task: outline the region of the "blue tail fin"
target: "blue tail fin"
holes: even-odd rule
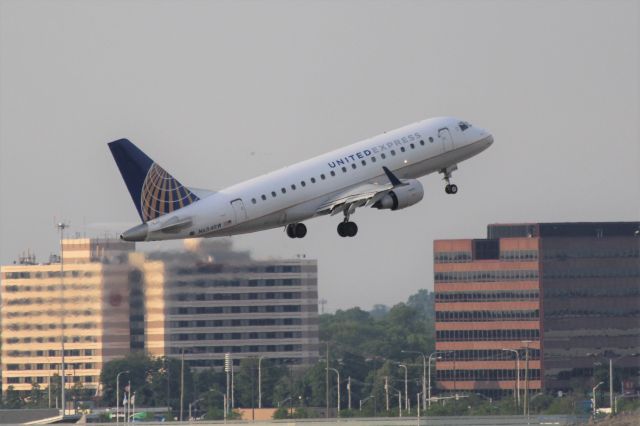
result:
[[[110,149],[143,223],[198,201],[200,199],[157,164],[152,161],[148,156],[127,139],[121,139],[108,144]]]

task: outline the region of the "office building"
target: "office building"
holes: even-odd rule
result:
[[[124,356],[129,352],[130,342],[128,291],[131,268],[127,261],[128,254],[134,250],[134,244],[115,240],[87,239],[65,239],[63,243],[64,277],[61,277],[60,257],[54,255],[48,263],[37,264],[34,256],[25,256],[13,265],[2,266],[0,270],[2,281],[0,295],[2,303],[2,389],[4,393],[10,385],[17,391],[29,392],[35,382],[45,389],[53,375],[60,375],[61,355],[61,340],[64,336],[65,374],[68,388],[81,385],[85,389],[97,390],[102,365],[109,360]]]
[[[568,390],[580,380],[587,384],[594,372],[594,363],[609,358],[614,359],[618,374],[624,379],[638,384],[640,358],[632,356],[640,350],[640,222],[607,222],[603,223],[548,223],[489,225],[487,239],[439,240],[434,242],[434,271],[436,299],[436,349],[441,352],[436,363],[438,386],[443,391],[477,391],[496,396],[512,394],[519,384],[521,389],[528,387],[530,393],[542,390]],[[519,381],[516,370],[519,363]]]

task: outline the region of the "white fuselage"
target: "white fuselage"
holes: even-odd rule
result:
[[[232,186],[210,195],[193,204],[148,222],[149,230],[146,240],[161,240],[181,238],[224,236],[253,232],[300,222],[317,216],[319,207],[335,196],[363,184],[388,184],[388,179],[383,170],[384,165],[401,179],[413,179],[454,166],[488,148],[494,140],[486,130],[472,126],[463,130],[459,125],[460,120],[451,116],[424,120],[275,171]],[[166,232],[166,223],[189,220],[189,226],[176,231]]]

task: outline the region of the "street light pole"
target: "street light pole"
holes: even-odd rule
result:
[[[594,386],[592,390],[593,404],[593,416],[595,417],[597,409],[596,404],[596,395],[595,393],[598,387],[605,383],[604,382],[600,382],[595,386]]]
[[[448,353],[451,351],[435,351],[429,355],[428,360],[428,405],[430,408],[431,404],[431,388],[432,390],[431,381],[431,365],[433,356],[438,354],[439,353]],[[455,366],[454,369],[455,371]]]
[[[119,424],[119,378],[121,374],[127,374],[130,372],[128,371],[124,371],[117,373],[116,380],[116,424]]]
[[[262,401],[261,382],[261,363],[264,356],[260,356],[258,360],[258,394],[259,399],[258,403],[259,407],[257,408],[261,409],[262,407]]]
[[[419,354],[422,356],[423,360],[423,364],[422,385],[422,404],[424,410],[426,406],[427,390],[426,388],[427,384],[426,377],[427,379],[427,356],[423,353],[419,351],[408,351],[404,350],[400,352],[407,353],[412,353]]]
[[[404,368],[405,378],[404,376],[405,392],[405,410],[408,411],[408,400],[409,396],[408,395],[408,378],[407,380],[408,369],[406,365],[404,364],[399,364],[399,368]]]
[[[533,341],[527,340],[522,342],[525,346],[525,382],[524,405],[524,416],[529,414],[529,357],[529,345]]]
[[[518,407],[520,404],[520,376],[519,357],[519,353],[517,350],[513,349],[504,349],[503,347],[502,351],[507,351],[515,353],[516,358],[516,397],[516,401]]]
[[[57,225],[57,227],[60,233],[60,322],[61,344],[61,400],[62,412],[63,418],[66,413],[66,397],[65,368],[65,354],[64,311],[64,245],[63,247],[64,230],[70,226],[60,221]]]
[[[334,371],[337,375],[337,417],[340,417],[340,404],[341,400],[340,395],[340,375],[338,370],[334,368],[328,368],[328,370]]]
[[[179,417],[180,421],[183,421],[183,413],[184,391],[184,348],[181,348],[181,374],[180,395],[180,412]]]

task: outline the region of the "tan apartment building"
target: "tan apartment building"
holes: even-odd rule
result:
[[[79,382],[86,389],[98,389],[100,372],[104,362],[126,355],[130,351],[129,306],[129,279],[132,269],[128,261],[128,254],[134,250],[134,244],[115,240],[85,239],[64,239],[63,244],[64,276],[61,276],[61,264],[57,256],[47,263],[37,264],[34,258],[26,258],[15,264],[2,266],[0,270],[2,281],[0,295],[1,299],[2,356],[1,360],[3,393],[10,386],[19,391],[30,391],[34,382],[45,389],[51,377],[60,374],[61,358],[61,341],[64,337],[65,373],[68,388]]]

